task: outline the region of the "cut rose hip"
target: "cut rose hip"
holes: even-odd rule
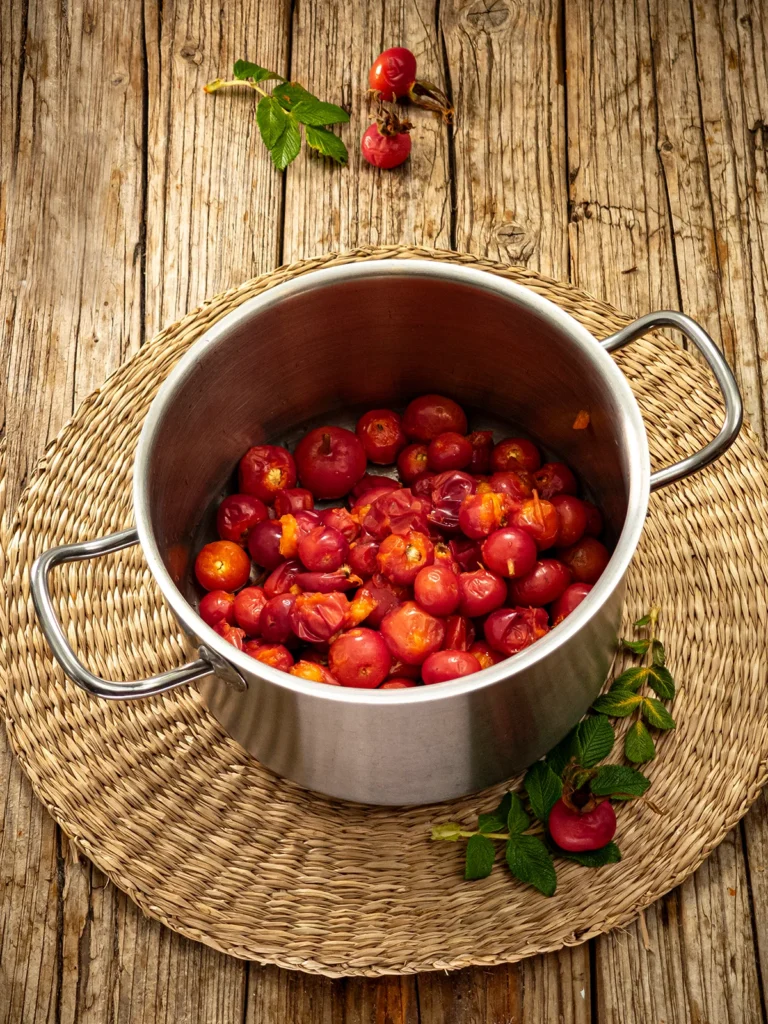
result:
[[[428,468],[435,473],[440,473],[451,470],[461,470],[468,466],[472,458],[473,447],[467,437],[455,432],[449,431],[439,435],[430,442],[427,449]]]
[[[329,685],[340,685],[339,681],[335,678],[329,670],[322,665],[312,661],[304,659],[297,662],[289,669],[290,674],[303,679],[315,682],[323,683]]]
[[[257,524],[268,518],[268,509],[264,502],[254,496],[246,494],[235,494],[224,499],[221,503],[217,512],[217,531],[221,539],[235,542],[239,544],[245,544],[250,530]]]
[[[434,653],[428,656],[423,663],[421,673],[423,682],[427,685],[448,681],[480,671],[481,666],[477,659],[469,652],[445,649]]]
[[[406,536],[392,534],[384,539],[380,544],[377,556],[377,565],[380,573],[396,584],[403,586],[412,585],[420,570],[432,563],[434,556],[434,549],[431,540],[421,532],[410,531]]]
[[[251,567],[250,559],[241,546],[231,541],[222,540],[209,543],[202,548],[195,561],[195,574],[200,585],[207,590],[218,590],[233,591],[239,589],[248,581]]]
[[[425,499],[415,498],[409,488],[403,488],[377,496],[362,518],[362,525],[366,533],[378,540],[382,540],[387,534],[392,533],[404,535],[412,531],[426,534],[429,529],[428,514],[431,506]]]
[[[490,478],[489,483],[493,491],[504,494],[518,502],[524,501],[532,496],[533,488],[531,475],[525,471],[504,471],[493,473]]]
[[[289,560],[280,563],[271,573],[264,582],[263,587],[266,597],[270,599],[278,595],[290,592],[293,586],[296,585],[298,576],[303,572],[303,568],[297,560]]]
[[[552,603],[550,611],[552,626],[556,625],[574,611],[591,590],[593,585],[584,583],[573,583],[568,586],[559,598]]]
[[[532,570],[536,562],[538,552],[536,543],[531,535],[518,527],[508,526],[494,531],[482,544],[482,558],[485,565],[499,575],[513,579],[524,575]]]
[[[451,550],[450,546],[442,541],[437,541],[434,545],[434,564],[442,566],[449,569],[456,575],[461,571],[459,564],[455,559]]]
[[[566,464],[559,462],[550,462],[543,465],[533,473],[534,486],[542,498],[549,500],[556,495],[564,494],[575,495],[578,490],[578,483],[573,473]]]
[[[484,623],[484,632],[486,640],[492,649],[503,655],[510,656],[529,646],[548,632],[548,616],[543,608],[517,608],[500,608],[490,614]]]
[[[214,624],[212,628],[229,643],[236,647],[239,650],[244,650],[245,632],[240,628],[232,626],[224,620],[220,620]]]
[[[469,650],[474,643],[476,634],[474,625],[471,619],[464,615],[453,614],[448,616],[445,620],[445,629],[444,648],[463,651]]]
[[[234,594],[221,590],[212,590],[201,598],[198,609],[200,616],[207,625],[212,626],[220,621],[224,621],[231,625],[235,625],[235,598]]]
[[[416,576],[414,582],[414,595],[417,602],[423,609],[437,616],[451,615],[458,608],[460,595],[457,575],[448,566],[432,565],[421,569]]]
[[[479,540],[489,536],[493,531],[505,526],[514,507],[514,502],[508,495],[490,490],[484,490],[464,498],[459,510],[459,526],[462,532],[469,538]]]
[[[365,473],[367,459],[364,449],[356,435],[346,429],[335,426],[317,427],[308,432],[297,446],[295,454],[297,468],[302,484],[311,491],[316,499],[337,499],[346,495],[359,481]]]
[[[402,420],[403,428],[407,436],[415,441],[428,442],[445,432],[454,431],[463,435],[467,433],[467,418],[461,407],[451,399],[440,395],[430,394],[415,399],[407,406]]]
[[[484,568],[480,568],[474,571],[462,573],[458,578],[460,590],[460,614],[475,618],[488,614],[501,606],[507,597],[507,587],[504,579]]]
[[[543,559],[536,562],[532,570],[523,576],[510,580],[508,587],[508,595],[511,604],[542,607],[556,601],[564,592],[571,582],[571,571],[564,563],[554,559]]]
[[[292,629],[298,638],[310,643],[321,643],[328,640],[342,628],[350,604],[343,593],[305,593],[296,596],[290,619]]]
[[[236,595],[234,603],[234,611],[237,624],[245,633],[249,637],[258,637],[260,633],[260,620],[263,609],[267,602],[267,597],[261,587],[251,586],[243,589]]]
[[[293,657],[286,647],[280,644],[263,644],[256,642],[250,642],[245,645],[246,652],[262,663],[283,671],[288,672],[294,663]]]
[[[380,490],[384,491],[397,489],[401,486],[399,482],[392,479],[386,476],[370,474],[366,473],[355,486],[351,489],[350,494],[351,503],[354,504],[365,494],[373,490]]]
[[[432,481],[432,492],[431,496],[432,508],[428,515],[429,521],[442,531],[449,533],[459,532],[459,514],[462,504],[467,497],[476,491],[477,484],[473,477],[466,473],[458,470],[437,474]]]
[[[407,444],[407,439],[402,427],[401,420],[398,414],[391,410],[383,409],[374,409],[365,413],[357,422],[356,433],[364,449],[368,460],[377,465],[389,465],[395,462],[399,454]]]
[[[522,470],[532,472],[538,469],[541,464],[540,454],[536,446],[528,440],[523,438],[507,438],[498,443],[494,448],[491,455],[491,467],[494,472],[513,471],[518,472]]]
[[[392,659],[390,651],[381,633],[368,628],[355,628],[339,636],[331,645],[329,653],[329,667],[333,675],[342,686],[370,688],[378,687],[386,678],[390,669]]]
[[[442,646],[445,630],[443,622],[422,609],[414,601],[407,601],[387,613],[381,624],[381,631],[392,655],[409,665],[421,665],[428,655]]]
[[[558,552],[560,558],[568,566],[571,571],[575,582],[595,584],[610,560],[610,552],[601,542],[590,536],[586,536],[576,544]]]
[[[359,524],[346,508],[340,507],[333,507],[325,510],[320,513],[322,521],[325,525],[338,530],[350,544],[360,533],[361,529]]]
[[[379,686],[379,689],[384,690],[408,688],[414,687],[418,684],[413,680],[406,678],[398,677],[400,678],[390,678]]]
[[[481,641],[473,643],[469,648],[469,651],[478,661],[482,669],[488,668],[496,664],[500,661],[504,660],[504,656],[498,652],[493,650],[490,645]]]
[[[278,491],[294,487],[297,478],[296,467],[293,456],[283,447],[272,445],[258,445],[249,449],[240,461],[239,468],[239,487],[241,492],[254,496],[268,504],[272,504]]]
[[[550,502],[539,498],[535,491],[533,497],[525,501],[511,512],[511,523],[533,536],[540,551],[555,544],[559,527],[559,522],[556,509]]]

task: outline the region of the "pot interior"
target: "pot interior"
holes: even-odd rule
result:
[[[605,353],[576,323],[552,305],[528,299],[521,288],[508,294],[451,276],[433,276],[427,264],[411,265],[394,274],[379,263],[367,274],[345,278],[325,270],[294,281],[288,292],[277,289],[226,318],[200,342],[173,383],[173,399],[163,402],[146,455],[148,509],[151,528],[167,569],[188,598],[192,596],[191,555],[214,499],[231,486],[233,470],[249,445],[297,435],[296,426],[319,418],[338,422],[340,411],[360,407],[403,406],[410,398],[426,392],[444,393],[481,412],[482,424],[470,413],[471,427],[504,422],[540,443],[546,452],[569,463],[605,514],[609,538],[618,538],[627,512],[632,445],[621,397],[605,372]],[[590,412],[590,428],[575,431],[572,424],[581,409]]]

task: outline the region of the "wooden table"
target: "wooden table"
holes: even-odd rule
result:
[[[84,397],[153,333],[212,294],[286,261],[366,243],[402,242],[470,250],[568,279],[634,313],[677,306],[696,316],[722,345],[737,373],[752,424],[764,433],[768,392],[763,371],[768,319],[768,26],[760,0],[651,0],[641,3],[582,0],[261,0],[6,0],[0,7],[0,157],[2,360],[6,369],[5,428],[10,509],[44,448]],[[332,981],[231,960],[149,921],[93,867],[69,858],[66,839],[37,802],[0,734],[0,1024],[240,1022],[574,1022],[732,1022],[765,1020],[762,974],[768,965],[768,806],[764,798],[691,879],[646,912],[645,922],[578,948],[503,968],[369,981]],[[342,130],[353,154],[346,171],[301,154],[284,177],[273,170],[255,128],[251,95],[205,96],[200,87],[242,57],[257,61],[350,108],[353,122]],[[418,115],[411,163],[397,173],[376,173],[358,159],[357,140],[366,124],[367,68],[382,46],[403,42],[416,52],[423,77],[445,82],[458,112],[453,136],[428,114]]]

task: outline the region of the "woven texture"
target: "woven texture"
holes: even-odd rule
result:
[[[472,821],[478,810],[488,810],[504,787],[437,807],[402,810],[347,805],[306,792],[261,767],[221,731],[191,688],[142,702],[121,703],[93,700],[63,678],[36,624],[29,591],[29,569],[36,554],[53,545],[96,537],[132,525],[131,477],[134,448],[149,404],[173,364],[208,327],[245,300],[286,279],[315,269],[362,259],[421,257],[472,265],[520,282],[565,308],[599,338],[630,320],[609,306],[565,284],[462,254],[384,247],[325,257],[288,266],[221,295],[160,334],[86,401],[44,456],[7,537],[2,665],[4,708],[11,743],[41,800],[77,846],[150,915],[186,935],[237,956],[333,976],[400,973],[506,962],[581,941],[622,924],[692,872],[750,806],[764,781],[768,742],[765,676],[768,543],[768,463],[749,428],[715,467],[653,496],[645,532],[630,573],[625,621],[628,625],[655,600],[664,607],[663,634],[679,689],[673,709],[679,728],[660,739],[658,759],[648,766],[655,806],[638,801],[618,813],[622,863],[593,872],[560,862],[558,894],[549,900],[515,883],[501,865],[483,882],[462,882],[462,845],[429,842],[429,824],[447,820]],[[111,679],[140,678],[184,661],[178,628],[163,603],[137,547],[117,555],[56,570],[52,579],[54,601],[72,644],[94,670]],[[644,413],[655,469],[694,451],[715,434],[723,412],[708,372],[668,339],[654,335],[630,346],[617,356]]]

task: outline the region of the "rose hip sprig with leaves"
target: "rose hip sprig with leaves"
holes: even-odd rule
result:
[[[328,129],[328,125],[347,123],[350,115],[338,105],[321,101],[298,83],[286,81],[281,75],[248,61],[238,60],[234,66],[234,80],[217,79],[203,86],[206,93],[213,93],[225,88],[246,86],[262,96],[256,108],[256,120],[259,131],[277,169],[282,171],[297,157],[301,147],[301,128],[309,147],[343,165],[348,162],[348,151],[343,141]],[[259,83],[275,79],[279,83],[269,94]]]
[[[648,630],[648,636],[640,640],[620,640],[622,648],[643,656],[650,653],[650,664],[629,669],[616,679],[608,694],[594,702],[593,713],[578,723],[560,743],[526,772],[521,793],[506,793],[494,813],[479,815],[477,828],[470,830],[452,822],[433,827],[432,840],[454,841],[466,838],[465,880],[476,880],[489,876],[495,863],[496,842],[505,842],[505,860],[513,876],[547,896],[553,895],[557,885],[555,858],[569,859],[585,867],[595,868],[618,862],[622,854],[613,839],[600,848],[574,852],[558,846],[549,830],[549,819],[555,804],[575,813],[592,811],[605,800],[620,803],[645,796],[651,781],[637,769],[627,764],[602,764],[614,748],[616,736],[608,716],[615,704],[600,703],[617,691],[621,702],[618,717],[622,717],[627,692],[638,699],[633,705],[656,728],[674,728],[674,721],[659,700],[635,693],[645,681],[660,695],[674,696],[674,683],[665,663],[665,650],[655,635],[660,611],[655,607],[636,624],[636,628]],[[639,755],[647,752],[648,746],[625,740],[625,755],[636,763],[655,757],[655,747],[649,757]],[[644,722],[640,718],[634,726],[641,725],[654,746]],[[644,701],[650,702],[650,709],[646,711]]]

